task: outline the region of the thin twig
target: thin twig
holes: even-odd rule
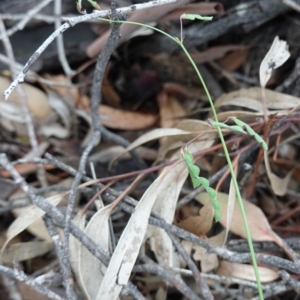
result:
[[[167,270],[155,263],[150,259],[147,257],[142,257],[141,260],[142,260],[146,263],[143,265],[139,265],[134,267],[133,270],[135,272],[146,272],[158,275],[159,276],[164,279],[167,283],[174,287],[180,292],[188,299],[195,300],[197,300],[202,299],[197,295],[196,295],[194,291],[182,280],[181,276],[177,273],[177,274],[171,270]]]
[[[149,220],[149,224],[159,227],[173,234],[178,237],[192,242],[206,249],[210,253],[218,254],[218,256],[231,262],[242,263],[251,263],[251,257],[249,253],[240,253],[233,251],[231,251],[224,247],[215,247],[211,245],[204,240],[193,234],[166,222],[159,214],[152,212]],[[298,262],[294,262],[275,256],[264,254],[255,254],[258,262],[283,269],[296,274],[300,274],[300,267]],[[135,205],[139,202],[129,196],[125,196],[123,200],[127,203],[121,202],[117,205],[123,210],[132,215]],[[48,154],[46,156],[52,164],[74,176],[75,176],[77,171],[73,168],[64,164]],[[111,203],[122,193],[113,189],[109,188],[106,193],[102,195],[104,200]],[[86,176],[81,177],[85,181],[91,181],[92,179]],[[96,184],[100,189],[104,186],[101,184]]]
[[[63,228],[65,223],[65,216],[62,211],[48,202],[45,198],[40,196],[36,196],[33,191],[26,182],[14,168],[7,158],[6,154],[0,152],[0,166],[4,167],[11,175],[15,182],[20,185],[22,189],[33,203],[38,207],[44,211],[54,220],[55,220],[60,227]],[[108,266],[110,257],[108,253],[87,236],[77,227],[72,223],[70,225],[70,231],[82,244],[85,247],[98,259],[106,266]],[[134,285],[130,283],[128,283],[124,292],[122,289],[122,294],[126,293],[131,295],[136,299],[144,299]]]
[[[23,18],[20,21],[7,31],[7,35],[8,37],[12,35],[18,31],[22,30],[25,26],[32,18],[35,14],[36,14],[51,2],[54,0],[44,0],[33,7],[31,10],[27,11]],[[3,32],[1,36],[0,35],[0,40],[4,39],[5,38],[5,34]]]
[[[61,64],[65,73],[68,78],[72,76],[75,72],[75,71],[71,69],[68,62],[66,58],[65,50],[64,46],[63,35],[59,35],[57,38],[57,46],[58,56]],[[55,30],[57,30],[61,25],[61,18],[59,17],[61,14],[62,7],[61,2],[63,0],[54,0],[54,14],[57,18],[55,20]]]
[[[71,220],[76,198],[77,189],[85,171],[87,159],[94,146],[99,142],[101,134],[100,129],[100,124],[98,111],[101,100],[101,87],[106,67],[111,55],[117,46],[120,35],[119,30],[120,24],[113,22],[111,34],[103,50],[99,56],[96,64],[91,94],[91,110],[93,129],[93,135],[82,155],[80,159],[78,171],[74,179],[70,192],[68,204],[66,212],[64,231],[64,240],[63,253],[64,267],[63,271],[65,284],[68,297],[74,294],[71,283],[73,282],[72,277],[71,267],[69,259],[69,241]],[[114,14],[113,10],[112,6],[112,13]]]
[[[93,13],[79,16],[74,18],[67,18],[63,21],[67,21],[51,34],[29,59],[20,73],[17,77],[4,92],[4,97],[6,101],[14,89],[18,86],[18,84],[24,81],[25,74],[26,74],[32,65],[44,51],[53,41],[57,37],[71,27],[75,26],[76,24],[101,17],[111,16],[111,10],[103,10],[99,11],[94,11]],[[126,7],[118,9],[117,12],[119,14],[124,14],[129,13],[133,11],[145,9],[166,4],[171,3],[178,1],[179,0],[155,0],[157,1],[152,1],[140,4],[133,5]]]
[[[170,233],[168,233],[168,234],[172,241],[175,247],[181,255],[185,261],[192,272],[194,276],[196,282],[201,291],[203,298],[209,300],[213,300],[214,298],[211,292],[210,291],[208,286],[206,282],[201,276],[200,272],[195,264],[184,248],[180,242],[177,237]]]
[[[32,118],[29,110],[27,101],[27,97],[22,87],[18,85],[17,91],[19,95],[25,119],[28,134],[32,149],[35,157],[40,157],[40,153]],[[9,64],[13,80],[16,78],[16,73],[14,53],[9,39],[6,33],[6,29],[3,21],[0,16],[0,31],[3,37],[2,40],[6,53],[9,59]],[[47,182],[46,178],[45,171],[42,165],[38,165],[38,169],[37,174],[39,180],[43,186],[47,186]]]
[[[1,273],[10,278],[13,278],[21,282],[23,282],[28,286],[29,286],[38,292],[53,300],[64,300],[66,299],[58,295],[44,286],[39,284],[29,277],[25,275],[23,271],[19,270],[18,271],[17,264],[15,264],[15,266],[14,270],[11,269],[7,267],[0,265],[0,273]]]

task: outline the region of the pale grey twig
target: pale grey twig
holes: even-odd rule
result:
[[[25,26],[32,18],[32,17],[46,6],[51,2],[54,0],[44,0],[33,7],[31,10],[27,11],[23,18],[20,21],[7,31],[7,35],[8,37],[12,35],[18,31],[22,30]],[[5,39],[5,34],[2,33],[1,37],[0,35],[0,39],[1,41],[4,37]]]
[[[145,256],[140,258],[146,264],[134,266],[133,271],[136,272],[148,272],[152,274],[155,274],[159,276],[170,285],[174,287],[180,292],[188,299],[193,300],[198,300],[203,299],[196,295],[195,293],[182,279],[180,275],[168,269],[168,270],[159,265],[155,263],[149,258]]]
[[[29,110],[27,101],[27,97],[22,87],[18,86],[17,92],[18,92],[20,98],[23,111],[27,128],[29,138],[33,152],[35,157],[40,157],[40,153],[32,118]],[[0,31],[3,37],[2,40],[6,53],[9,59],[9,63],[12,76],[13,80],[16,76],[15,65],[15,61],[14,54],[9,38],[6,33],[6,29],[3,21],[0,16]],[[47,182],[45,172],[43,166],[39,164],[37,174],[40,181],[43,186],[47,186]]]
[[[214,298],[211,292],[210,291],[208,286],[206,282],[201,276],[200,272],[194,262],[184,248],[180,242],[177,237],[176,237],[172,234],[168,232],[169,237],[171,238],[172,242],[177,250],[185,261],[193,274],[195,280],[198,286],[201,291],[203,298],[209,300],[213,300]]]
[[[75,71],[71,69],[68,62],[66,58],[65,50],[64,46],[63,35],[59,35],[57,38],[57,47],[58,55],[60,62],[67,77],[71,77],[75,72]],[[57,18],[55,20],[55,30],[57,30],[61,25],[61,18],[57,17],[61,15],[62,8],[61,1],[63,0],[54,0],[54,14]]]
[[[65,216],[61,210],[54,206],[50,203],[44,198],[40,196],[36,196],[33,191],[26,182],[14,168],[12,164],[4,153],[0,153],[0,166],[4,167],[11,175],[14,181],[19,184],[22,189],[27,195],[32,202],[38,207],[44,211],[54,220],[55,220],[60,227],[63,228],[65,223]],[[108,253],[87,236],[77,227],[72,223],[70,225],[70,231],[82,244],[85,247],[106,266],[108,266],[109,260],[110,258]],[[121,291],[122,294],[126,293],[130,293],[135,299],[144,299],[140,292],[136,288],[132,283],[128,283],[124,292]]]
[[[38,58],[43,52],[52,42],[55,38],[61,34],[69,28],[76,25],[76,24],[101,17],[111,16],[111,10],[103,10],[99,11],[94,11],[93,13],[79,16],[74,18],[67,18],[63,21],[67,21],[51,34],[29,59],[22,70],[17,77],[4,92],[4,97],[6,101],[10,95],[17,86],[20,83],[24,81],[24,78],[31,66]],[[145,9],[166,4],[171,3],[178,1],[179,0],[155,0],[157,1],[152,1],[140,4],[132,5],[127,7],[121,8],[117,10],[118,14],[124,14],[132,12],[138,10]]]
[[[63,253],[64,267],[63,271],[67,294],[69,296],[75,293],[70,289],[72,285],[66,282],[73,282],[70,262],[69,259],[69,241],[71,220],[76,198],[77,189],[80,182],[85,171],[87,159],[94,146],[99,142],[101,135],[100,123],[98,111],[101,100],[101,88],[107,64],[118,43],[120,36],[119,30],[120,24],[113,22],[111,34],[103,50],[99,56],[95,67],[93,83],[91,91],[91,110],[93,129],[93,135],[82,155],[80,159],[78,171],[75,177],[70,191],[68,204],[66,212],[64,231],[64,240]],[[112,5],[112,17],[116,19],[116,13],[113,9],[113,3]]]
[[[53,300],[64,300],[66,299],[58,295],[44,286],[39,284],[29,277],[25,275],[23,271],[19,270],[18,271],[18,266],[16,262],[14,265],[14,270],[11,269],[7,267],[0,265],[0,273],[1,273],[10,278],[12,278],[24,283],[32,288],[38,292]]]

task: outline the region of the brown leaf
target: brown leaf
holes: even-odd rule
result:
[[[251,265],[241,264],[237,263],[233,263],[225,261],[221,261],[219,269],[217,270],[217,274],[226,276],[230,277],[239,278],[247,280],[256,281],[256,279],[253,266]],[[266,283],[274,281],[279,278],[279,277],[278,273],[268,268],[259,266],[258,269],[260,279],[262,283]]]
[[[241,67],[247,58],[248,54],[248,50],[246,49],[240,49],[242,50],[237,50],[232,52],[227,55],[222,59],[219,61],[218,62],[218,63],[223,70],[230,72],[237,70],[240,66]]]
[[[289,257],[293,259],[294,255],[280,237],[272,230],[268,221],[261,209],[255,205],[248,201],[243,200],[243,202],[252,239],[256,241],[271,241],[277,243],[286,252]],[[233,216],[230,228],[230,231],[244,238],[247,237],[243,219],[241,213],[239,204],[236,199],[236,204],[234,208]],[[217,199],[220,204],[220,208],[221,216],[220,223],[226,228],[227,222],[227,218],[228,194],[218,192]],[[195,197],[203,205],[211,201],[209,196],[207,193],[203,193]]]
[[[268,177],[270,181],[272,188],[272,189],[276,195],[280,196],[284,196],[286,193],[288,186],[288,182],[289,184],[294,169],[293,169],[283,178],[278,177],[277,175],[272,172],[269,161],[268,153],[266,152],[264,152],[264,157],[265,165]]]
[[[243,200],[244,205],[250,229],[252,239],[259,241],[274,241],[274,233],[271,228],[266,218],[261,209],[256,206],[250,202]],[[246,234],[242,217],[238,203],[234,207],[233,217],[231,223],[230,230],[234,233],[242,237],[246,238]],[[218,192],[217,199],[220,204],[221,218],[220,222],[225,228],[227,224],[227,218],[228,194]],[[203,204],[211,201],[208,194],[202,193],[195,198]]]
[[[216,108],[220,109],[221,107],[231,105],[244,108],[251,109],[262,114],[263,114],[261,99],[261,87],[251,87],[253,88],[243,89],[225,94],[216,99],[215,104]],[[277,92],[271,90],[265,89],[266,98],[266,102],[268,110],[273,110],[267,113],[272,114],[279,112],[279,116],[283,111],[285,115],[287,110],[293,108],[298,105],[300,105],[300,99],[297,97]],[[255,115],[255,113],[249,112],[244,112],[245,115]],[[227,113],[221,113],[226,114]]]
[[[208,203],[202,207],[199,212],[199,216],[190,216],[186,219],[182,221],[178,224],[179,227],[184,229],[196,235],[201,236],[206,235],[207,232],[211,229],[213,217],[214,213],[212,205]]]
[[[34,117],[41,119],[46,118],[52,111],[52,110],[49,104],[47,95],[39,89],[33,86],[23,82],[22,87],[27,97],[28,108]],[[11,95],[7,103],[16,104],[14,105],[20,106],[21,101],[18,93],[15,90]],[[8,79],[4,77],[0,77],[0,90],[5,90],[10,83]],[[5,100],[2,95],[0,98],[0,102]]]
[[[234,51],[233,53],[236,51],[247,51],[247,47],[242,45],[227,45],[225,46],[218,46],[212,47],[202,52],[198,51],[196,52],[192,52],[191,55],[193,59],[197,64],[214,61],[223,58],[229,51]]]
[[[171,128],[176,126],[181,120],[175,118],[181,116],[186,115],[186,112],[180,103],[175,97],[168,95],[168,93],[164,90],[163,90],[157,95],[157,100],[159,108],[160,120],[160,124],[162,128]]]
[[[148,128],[154,125],[157,120],[157,116],[152,114],[144,114],[136,112],[126,111],[119,109],[113,108],[106,105],[100,105],[99,112],[101,120],[101,123],[105,126],[109,128],[124,130],[138,130]]]

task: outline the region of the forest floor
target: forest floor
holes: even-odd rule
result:
[[[215,2],[187,1],[146,1],[120,0],[115,5],[107,1],[101,1],[99,10],[96,3],[54,0],[0,1],[0,91],[0,191],[0,300],[95,299],[298,299],[300,288],[300,183],[299,149],[300,109],[300,0],[226,0]],[[182,48],[182,44],[189,53],[206,86],[202,83]],[[147,27],[120,23],[125,20],[151,25]],[[193,19],[196,15],[213,16],[212,20]],[[253,261],[250,240],[256,255]],[[166,32],[170,37],[150,27]]]

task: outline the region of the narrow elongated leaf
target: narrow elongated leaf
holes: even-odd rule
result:
[[[7,239],[1,250],[1,257],[5,248],[10,241],[29,226],[42,217],[45,213],[45,212],[36,206],[34,205],[30,205],[29,207],[25,209],[21,215],[12,223],[8,229],[6,236],[7,236]],[[60,193],[62,194],[55,195],[46,199],[45,200],[56,206],[57,205],[61,202],[66,194],[64,193]]]
[[[243,279],[247,280],[256,281],[256,279],[253,266],[252,265],[248,265],[236,263],[229,262],[225,261],[221,261],[219,269],[217,270],[217,274],[232,277]],[[266,283],[274,281],[279,278],[279,277],[278,273],[268,268],[259,266],[258,269],[260,279],[262,283]]]
[[[275,194],[279,196],[283,196],[285,195],[287,190],[288,184],[291,178],[291,176],[294,170],[292,170],[283,178],[278,177],[277,175],[273,173],[270,166],[268,154],[265,151],[264,153],[264,158],[267,174],[271,184],[273,190]]]
[[[123,287],[128,281],[144,238],[148,224],[148,219],[150,215],[152,207],[158,195],[161,191],[160,184],[162,179],[159,176],[146,191],[136,207],[135,210],[122,234],[115,250],[113,254],[98,292],[96,300],[108,299],[115,300]],[[165,171],[162,172],[166,175]]]
[[[137,147],[150,141],[158,139],[164,137],[182,135],[187,135],[191,132],[180,129],[174,128],[161,128],[159,129],[155,129],[143,135],[136,140],[132,143],[120,154],[111,161],[110,165],[111,165],[120,157],[124,154],[132,150]]]
[[[89,299],[91,300],[96,299],[99,289],[99,287],[106,271],[106,267],[93,255],[81,244],[80,251],[80,266],[79,270],[81,281],[83,285]],[[89,237],[96,243],[108,252],[109,248],[109,239],[110,237],[108,220],[113,207],[112,205],[108,205],[99,210],[92,218],[87,225],[85,230],[85,234]]]

